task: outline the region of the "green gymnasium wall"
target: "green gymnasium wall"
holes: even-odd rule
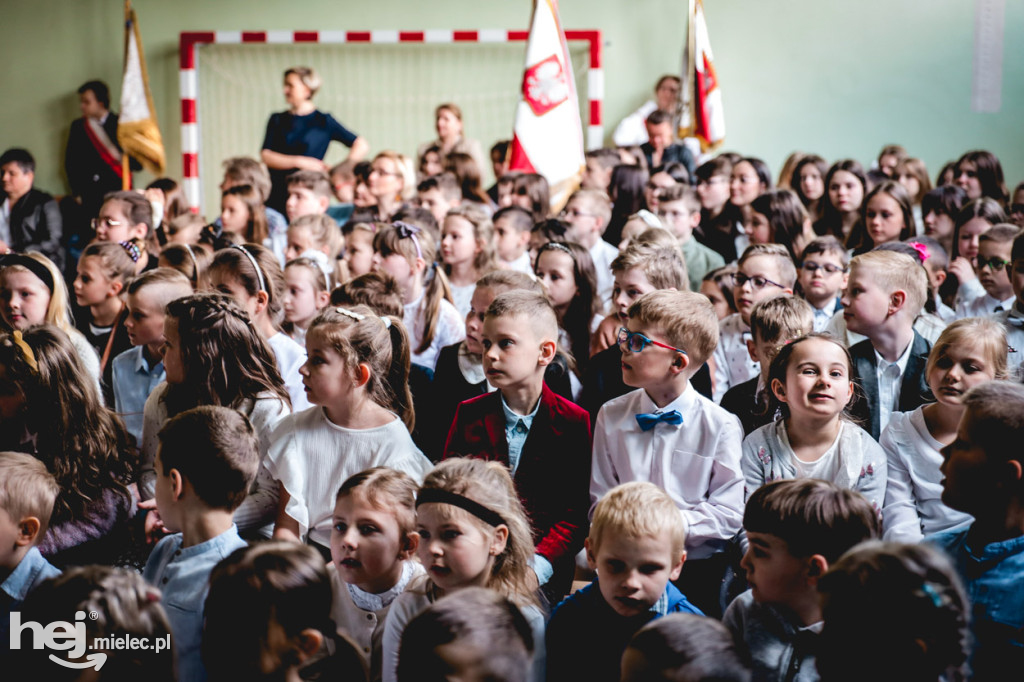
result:
[[[726,148],[761,157],[776,171],[790,150],[816,151],[829,159],[850,156],[869,164],[884,143],[899,142],[926,162],[932,176],[944,162],[971,148],[988,148],[1001,156],[1010,186],[1024,178],[1024,42],[1015,39],[1024,23],[1024,2],[1006,2],[1002,105],[998,114],[973,113],[970,106],[974,33],[974,0],[860,0],[704,0],[722,90],[728,131]],[[37,156],[37,186],[58,194],[68,190],[61,166],[68,125],[78,114],[76,87],[92,77],[107,80],[118,98],[122,56],[121,0],[4,0],[0,7],[0,39],[6,64],[0,82],[0,147],[25,146]],[[168,154],[168,175],[180,178],[178,35],[186,30],[502,28],[527,28],[530,0],[371,0],[135,0],[153,91]],[[615,123],[645,100],[659,74],[677,71],[685,32],[685,0],[561,0],[564,27],[601,29],[605,40],[605,124],[608,137]],[[373,139],[377,151],[388,141]]]

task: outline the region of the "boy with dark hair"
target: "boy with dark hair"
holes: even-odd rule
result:
[[[1024,440],[1024,386],[1004,381],[991,381],[971,389],[963,399],[966,409],[959,425],[955,441],[941,450],[945,460],[941,468],[944,475],[942,501],[950,507],[974,516],[974,522],[968,526],[935,534],[925,539],[945,550],[952,558],[973,606],[972,626],[976,643],[972,661],[975,681],[1005,679],[1009,671],[1021,670],[1024,663],[1024,549],[1024,459],[1020,445]]]
[[[825,331],[834,314],[842,308],[841,299],[843,290],[846,286],[849,260],[847,252],[840,241],[832,235],[817,238],[808,243],[801,255],[798,278],[803,297],[813,308],[814,320],[813,331],[820,332]]]
[[[858,543],[881,536],[878,515],[870,502],[858,493],[818,479],[788,479],[768,483],[751,494],[744,512],[744,526],[749,544],[740,565],[746,570],[750,589],[738,596],[724,613],[723,622],[732,632],[737,644],[748,652],[752,661],[754,679],[775,680],[814,681],[818,679],[814,663],[815,642],[823,624],[816,583],[839,557]]]
[[[332,191],[329,177],[325,173],[318,171],[299,170],[287,177],[287,190],[286,213],[290,224],[298,218],[306,215],[317,214],[324,214],[329,206]]]
[[[176,533],[161,540],[154,549],[143,571],[143,577],[163,593],[175,643],[178,677],[184,680],[205,680],[206,673],[200,657],[204,605],[210,573],[218,562],[246,544],[239,536],[231,515],[244,499],[260,465],[259,447],[252,426],[242,414],[229,408],[217,406],[201,406],[183,412],[168,421],[158,434],[160,442],[155,461],[156,483],[155,500],[165,529]]]

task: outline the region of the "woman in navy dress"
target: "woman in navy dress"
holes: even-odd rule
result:
[[[287,176],[296,170],[303,169],[329,173],[329,167],[322,161],[331,141],[336,140],[350,147],[349,160],[356,161],[363,159],[370,148],[367,141],[341,125],[331,114],[317,110],[312,99],[322,83],[313,68],[299,66],[288,69],[284,75],[284,96],[291,109],[287,111],[273,114],[268,123],[260,157],[270,170],[272,190],[266,205],[284,214],[287,197]]]

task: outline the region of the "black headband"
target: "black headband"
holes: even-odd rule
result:
[[[434,488],[428,488],[420,491],[417,496],[416,507],[429,503],[439,503],[452,505],[461,508],[491,526],[508,525],[498,513],[464,496],[445,490]]]
[[[48,268],[41,262],[24,254],[12,253],[0,255],[0,268],[18,265],[27,269],[39,278],[47,287],[52,295],[54,291],[54,283],[52,275]]]

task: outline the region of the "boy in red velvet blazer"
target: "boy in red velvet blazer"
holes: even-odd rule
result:
[[[520,497],[534,527],[536,545],[533,567],[546,594],[556,602],[569,591],[574,570],[574,557],[582,547],[588,528],[591,433],[589,415],[584,409],[552,392],[543,382],[544,372],[555,356],[558,330],[555,311],[541,294],[516,289],[497,296],[486,312],[483,331],[483,364],[488,382],[498,390],[460,403],[445,444],[444,457],[465,456],[503,462],[510,467]]]

